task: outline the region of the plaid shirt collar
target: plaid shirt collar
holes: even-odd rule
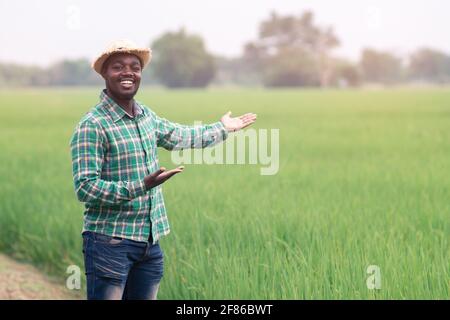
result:
[[[127,116],[130,118],[134,118],[130,115],[121,107],[110,97],[106,94],[106,89],[103,89],[100,95],[100,100],[109,112],[114,122],[116,122],[121,119],[125,116]],[[141,116],[145,115],[145,110],[136,101],[132,101],[134,102],[134,114],[136,114],[136,118],[143,117]]]

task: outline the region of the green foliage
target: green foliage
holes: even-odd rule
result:
[[[152,67],[155,75],[161,83],[171,88],[190,87],[204,87],[208,85],[214,77],[215,71],[214,58],[206,50],[202,39],[198,36],[186,34],[185,30],[183,28],[178,32],[173,32],[166,33],[152,43],[153,57]]]

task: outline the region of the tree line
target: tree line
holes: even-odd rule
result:
[[[167,32],[151,43],[153,58],[149,68],[143,71],[143,81],[147,84],[160,84],[170,88],[203,87],[213,84],[222,85],[234,84],[238,85],[276,87],[340,87],[357,86],[368,83],[388,85],[403,83],[422,83],[445,84],[450,82],[450,57],[447,53],[431,48],[420,48],[407,57],[399,57],[392,53],[368,48],[363,49],[359,61],[355,62],[334,55],[333,50],[340,46],[341,41],[330,26],[323,27],[316,24],[312,11],[307,11],[298,16],[292,15],[283,16],[273,12],[260,24],[258,38],[245,44],[241,56],[234,58],[215,56],[207,51],[203,39],[197,35],[189,33],[183,28],[175,32]],[[0,63],[0,86],[45,86],[100,85],[104,82],[90,67],[90,62],[86,59],[60,61],[46,68]]]

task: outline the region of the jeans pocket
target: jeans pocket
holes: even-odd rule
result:
[[[92,232],[88,231],[84,231],[82,234],[82,250],[83,254],[85,254],[90,241],[92,241]]]
[[[125,240],[122,238],[118,237],[114,237],[107,235],[96,233],[95,232],[94,238],[96,243],[100,243],[112,245],[116,245],[120,244]]]

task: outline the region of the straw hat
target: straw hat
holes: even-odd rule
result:
[[[110,56],[116,53],[129,53],[137,56],[140,60],[142,65],[142,70],[150,61],[152,56],[150,48],[145,48],[139,47],[134,43],[128,40],[117,40],[110,44],[108,48],[97,57],[92,64],[92,68],[98,73],[101,74],[103,64]]]

